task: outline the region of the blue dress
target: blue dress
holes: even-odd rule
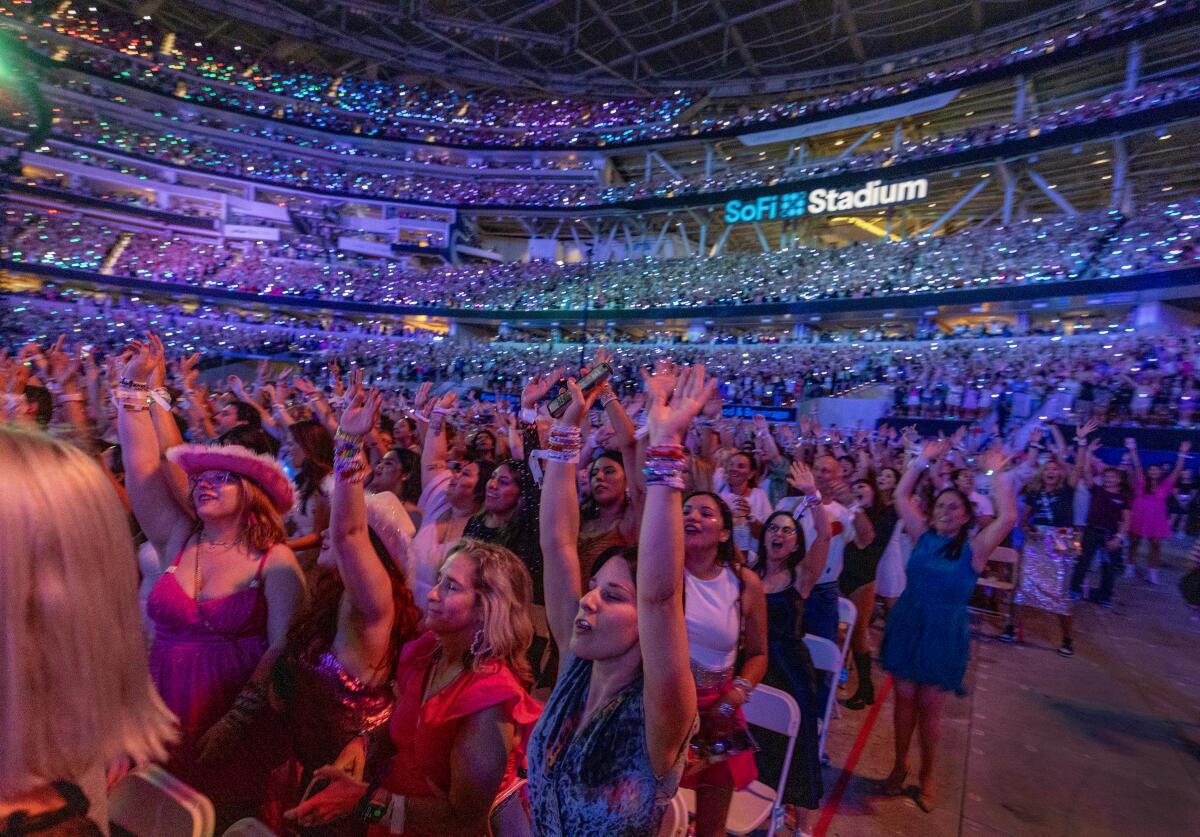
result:
[[[969,620],[967,605],[975,588],[978,576],[973,566],[969,541],[964,544],[958,561],[944,557],[945,549],[953,539],[928,529],[917,541],[906,569],[907,586],[888,616],[882,648],[881,661],[883,668],[896,677],[923,685],[935,685],[947,690],[959,690],[966,671],[969,649]]]
[[[676,793],[686,760],[687,746],[682,747],[674,766],[661,778],[655,778],[647,751],[642,679],[640,675],[606,705],[597,710],[582,728],[578,726],[589,692],[592,661],[570,657],[535,726],[527,749],[528,787],[534,832],[541,837],[634,837],[657,834],[667,804]]]

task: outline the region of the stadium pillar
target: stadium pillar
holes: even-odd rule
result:
[[[770,248],[766,239],[765,235],[758,221],[753,222],[753,227],[758,237],[763,253],[770,253]]]
[[[1026,87],[1026,80],[1024,74],[1018,74],[1015,79],[1014,121],[1019,122],[1023,121],[1025,117],[1027,88]]]
[[[1034,170],[1030,168],[1026,170],[1026,174],[1045,195],[1069,216],[1076,216],[1078,213],[1076,209],[1054,189],[1052,189],[1040,175]]]
[[[1005,163],[1001,161],[997,165],[997,169],[1003,183],[1004,192],[1002,208],[1002,223],[1006,225],[1011,224],[1013,206],[1016,190],[1016,179]]]
[[[711,252],[709,253],[710,257],[720,255],[723,251],[724,247],[729,236],[733,229],[733,225],[726,225],[717,241],[713,246]]]
[[[982,179],[957,201],[954,206],[922,233],[922,237],[928,237],[937,231],[971,200],[992,181],[989,179]]]
[[[1123,137],[1119,136],[1113,140],[1113,170],[1110,209],[1124,211],[1125,207],[1123,205],[1127,196],[1126,183],[1128,171],[1128,153],[1126,143]]]
[[[1133,41],[1128,46],[1127,50],[1125,74],[1124,89],[1126,93],[1130,93],[1138,86],[1142,61],[1143,51],[1141,41]]]
[[[704,147],[705,149],[705,175],[706,181],[711,179],[713,172],[713,167],[714,157],[713,148],[711,143],[706,143]]]

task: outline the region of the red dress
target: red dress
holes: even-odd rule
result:
[[[398,662],[396,676],[396,701],[387,731],[396,751],[386,768],[381,786],[394,793],[412,797],[425,797],[448,794],[450,788],[452,747],[462,723],[472,714],[500,705],[506,721],[515,724],[515,738],[500,790],[508,788],[517,778],[517,770],[524,766],[526,742],[542,706],[530,697],[510,669],[502,664],[492,664],[479,671],[468,669],[421,705],[428,672],[436,657],[438,642],[436,635],[430,632],[406,645]],[[409,827],[403,832],[410,837],[434,837],[438,831],[422,831]],[[386,837],[389,833],[386,827],[376,826],[370,830],[371,837]]]

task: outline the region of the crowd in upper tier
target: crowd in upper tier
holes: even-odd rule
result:
[[[162,175],[146,167],[89,150],[88,146],[209,173],[344,195],[465,205],[579,207],[768,185],[851,172],[879,172],[882,177],[892,165],[1052,134],[1059,130],[1200,98],[1200,76],[1191,75],[1142,84],[1134,89],[1114,91],[1096,99],[1072,102],[1019,120],[972,125],[944,133],[904,136],[896,145],[792,165],[782,177],[777,159],[768,157],[696,178],[655,170],[648,181],[634,181],[604,187],[594,182],[527,177],[516,171],[502,178],[499,170],[465,176],[401,168],[388,169],[384,160],[375,161],[381,168],[369,168],[356,160],[364,155],[352,147],[335,144],[348,154],[345,162],[261,144],[251,145],[231,138],[189,130],[189,122],[204,124],[206,118],[193,114],[184,119],[159,112],[160,124],[149,128],[114,110],[101,112],[76,102],[58,104],[51,139],[63,138],[49,147],[52,153],[80,162],[161,180]],[[276,130],[246,127],[241,132],[257,138],[277,140],[287,138]],[[27,117],[16,110],[2,118],[14,127]]]
[[[479,266],[459,265],[421,271],[390,261],[340,259],[310,247],[228,241],[123,230],[110,222],[10,205],[4,210],[0,238],[0,256],[17,261],[97,272],[112,252],[118,254],[107,270],[119,276],[276,296],[474,309],[527,310],[634,309],[666,306],[684,307],[873,297],[877,298],[1013,284],[1027,284],[1113,276],[1191,266],[1200,261],[1200,199],[1190,198],[1147,204],[1130,218],[1102,210],[970,228],[955,234],[893,242],[877,241],[823,249],[804,247],[763,254],[741,253],[702,259],[645,259],[597,263],[592,266],[538,261]]]
[[[289,65],[275,65],[248,51],[201,43],[183,34],[171,39],[171,54],[162,54],[164,40],[153,22],[117,18],[78,6],[67,7],[48,19],[32,14],[9,13],[15,18],[75,40],[70,58],[91,72],[146,85],[167,94],[322,129],[372,136],[452,144],[589,147],[630,143],[731,129],[750,129],[903,95],[954,82],[968,83],[973,75],[1024,62],[1194,8],[1196,0],[1133,0],[1109,6],[1052,34],[1040,34],[1033,40],[958,59],[896,79],[873,80],[822,96],[804,96],[754,107],[718,101],[687,117],[681,118],[696,102],[692,95],[679,93],[661,98],[596,100],[584,98],[522,99],[419,84],[396,84],[326,74]],[[36,33],[29,44],[53,55],[58,43]]]

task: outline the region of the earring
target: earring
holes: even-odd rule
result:
[[[478,629],[474,636],[468,652],[474,657],[478,657],[484,648],[484,633],[482,629]]]

